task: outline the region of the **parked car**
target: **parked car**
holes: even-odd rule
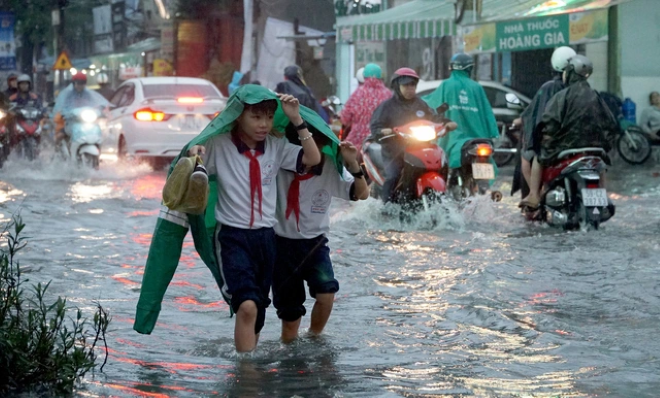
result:
[[[493,156],[498,166],[502,166],[508,163],[513,159],[515,151],[519,141],[519,130],[510,130],[513,120],[520,116],[521,111],[507,108],[506,94],[511,93],[515,94],[521,101],[521,108],[524,109],[531,101],[529,98],[519,92],[499,83],[490,81],[479,81],[480,85],[483,87],[498,124],[498,128],[500,132],[500,139],[494,143],[495,153]],[[417,87],[417,92],[418,96],[423,97],[433,92],[442,82],[442,80],[426,81],[421,80]]]
[[[104,136],[103,148],[105,153],[116,154],[120,160],[129,156],[148,161],[154,165],[160,165],[176,157],[187,143],[204,129],[208,123],[225,108],[227,100],[211,82],[200,78],[174,77],[145,77],[128,80],[119,86],[110,100],[111,106],[110,116]]]

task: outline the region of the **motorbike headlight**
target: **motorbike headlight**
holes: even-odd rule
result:
[[[94,110],[88,109],[87,110],[83,110],[80,114],[80,116],[81,120],[87,123],[92,123],[96,121],[97,119],[97,114]]]
[[[437,134],[434,128],[430,126],[417,126],[413,127],[409,127],[412,134],[412,137],[419,141],[430,141],[436,139]]]
[[[6,112],[2,110],[0,110],[0,120],[4,119],[6,115]]]

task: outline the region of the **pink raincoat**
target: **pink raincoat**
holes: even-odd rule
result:
[[[341,113],[341,121],[344,126],[351,126],[351,130],[346,138],[346,140],[354,144],[360,150],[363,142],[370,134],[370,128],[369,128],[371,117],[376,108],[383,102],[393,96],[392,92],[384,85],[382,81],[376,78],[366,78],[365,83],[356,90],[350,97],[346,103]]]

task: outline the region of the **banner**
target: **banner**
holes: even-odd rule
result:
[[[4,12],[0,12],[0,71],[16,70],[16,66],[15,43],[14,34],[15,18],[13,13]]]
[[[551,16],[468,26],[463,27],[464,52],[469,53],[478,53],[522,51],[588,43],[608,40],[608,9],[601,9],[595,11],[555,15]]]

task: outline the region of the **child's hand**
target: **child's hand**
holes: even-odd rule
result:
[[[292,123],[296,126],[300,125],[303,121],[300,112],[299,103],[298,99],[291,95],[283,94],[277,94],[281,102],[282,110]]]
[[[188,149],[188,156],[202,155],[205,154],[205,147],[201,145],[196,145]]]
[[[339,146],[340,148],[340,152],[344,161],[348,165],[350,165],[357,161],[357,157],[358,151],[356,147],[350,142],[346,141],[342,141]]]

